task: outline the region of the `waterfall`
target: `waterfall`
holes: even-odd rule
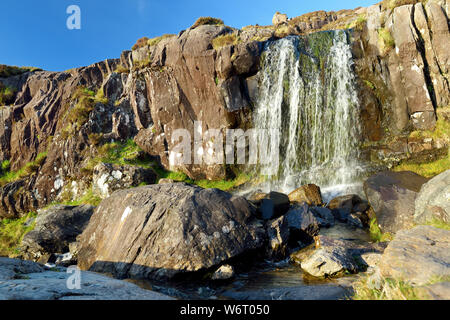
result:
[[[292,36],[267,43],[262,58],[262,66],[259,76],[259,95],[253,114],[254,127],[264,129],[280,129],[281,141],[279,148],[280,160],[278,175],[269,182],[271,190],[289,192],[306,183],[314,183],[322,187],[344,186],[353,184],[361,169],[358,162],[359,154],[359,109],[357,93],[355,87],[355,77],[352,69],[353,61],[347,33],[343,31],[329,31],[309,35],[304,37]]]

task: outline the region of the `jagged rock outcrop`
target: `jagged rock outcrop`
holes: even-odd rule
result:
[[[170,151],[180,140],[172,134],[178,129],[187,129],[194,139],[194,121],[201,121],[203,133],[209,129],[246,128],[251,126],[251,111],[258,97],[258,75],[260,60],[266,41],[275,40],[289,35],[301,35],[324,30],[352,28],[351,39],[355,71],[358,77],[358,93],[361,111],[361,137],[367,149],[367,159],[391,165],[410,158],[422,161],[428,161],[448,154],[449,141],[435,138],[414,139],[408,136],[411,130],[433,129],[436,122],[436,110],[450,103],[448,72],[449,54],[446,46],[449,42],[448,3],[443,0],[430,0],[424,6],[421,2],[392,8],[385,2],[366,8],[330,12],[318,11],[284,21],[277,26],[250,26],[239,30],[222,25],[205,25],[181,31],[178,35],[161,37],[131,51],[124,51],[119,59],[106,60],[86,67],[60,72],[35,71],[0,79],[1,85],[15,88],[13,104],[0,108],[0,160],[10,160],[11,170],[17,171],[44,154],[45,158],[24,181],[2,186],[2,203],[0,207],[0,217],[16,217],[61,198],[67,188],[76,189],[78,193],[88,189],[92,183],[91,159],[101,155],[100,149],[104,144],[132,139],[146,152],[151,155],[167,169],[183,171],[192,179],[216,179],[225,177],[231,172],[227,165],[183,164],[170,165]],[[213,45],[214,40],[225,35],[234,36],[236,41],[228,45]],[[205,140],[201,150],[207,150],[211,147]],[[198,149],[192,150],[192,161]]]
[[[78,255],[78,265],[83,269],[111,273],[118,277],[149,278],[170,278],[185,273],[201,271],[218,265],[227,260],[261,247],[264,240],[264,230],[254,219],[254,211],[250,204],[242,197],[234,196],[216,189],[205,189],[181,183],[148,186],[132,189],[118,191],[99,205],[91,219],[87,228],[80,237],[80,249]]]
[[[156,180],[156,175],[152,170],[136,166],[124,165],[123,166],[105,163],[101,163],[95,167],[93,173],[93,192],[99,195],[103,199],[108,197],[115,191],[122,189],[126,189],[134,187],[137,187],[142,184],[154,184]]]

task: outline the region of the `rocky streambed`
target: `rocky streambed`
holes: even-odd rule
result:
[[[448,193],[450,170],[429,181],[409,172],[383,172],[369,178],[364,184],[366,200],[357,195],[343,195],[323,204],[320,188],[314,185],[305,185],[287,195],[278,192],[262,193],[256,192],[246,198],[214,189],[206,189],[183,183],[167,183],[117,191],[95,208],[88,206],[56,206],[38,215],[35,229],[24,237],[20,250],[22,258],[38,262],[7,260],[1,264],[0,294],[2,298],[13,299],[77,297],[81,299],[107,299],[111,298],[146,299],[174,297],[184,299],[308,299],[348,299],[354,294],[354,284],[362,277],[370,276],[375,285],[381,286],[384,278],[399,279],[424,290],[435,298],[449,298],[450,231],[429,226],[419,225],[419,221],[438,219],[445,224],[449,216],[448,201],[443,201]],[[61,287],[70,276],[57,268],[76,264],[83,270],[82,291],[63,289],[55,291],[47,287],[55,281]],[[378,241],[373,241],[374,223],[379,230]],[[97,291],[109,289],[111,293],[106,297]],[[112,278],[106,278],[97,273],[102,273]],[[156,291],[163,295],[150,295]],[[44,271],[42,264],[51,270]],[[412,200],[416,205],[408,206]]]

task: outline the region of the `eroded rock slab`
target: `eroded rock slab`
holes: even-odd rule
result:
[[[424,285],[436,277],[446,277],[450,276],[450,231],[436,228],[429,226],[419,226],[412,229],[399,231],[394,240],[390,242],[383,255],[378,265],[383,276],[411,282],[416,285]]]

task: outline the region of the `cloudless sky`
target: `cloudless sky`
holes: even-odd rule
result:
[[[223,1],[205,0],[45,0],[15,0],[3,5],[0,14],[0,64],[23,66],[33,66],[52,71],[60,71],[91,64],[109,58],[118,58],[123,50],[129,50],[138,38],[145,36],[150,38],[167,33],[176,33],[191,26],[199,16],[210,16],[222,18],[227,25],[237,28],[252,24],[269,25],[275,12],[279,11],[293,17],[317,10],[334,11],[375,4],[378,0],[230,0]],[[66,12],[67,7],[74,4],[81,8],[81,30],[69,30],[65,25],[69,16]]]

